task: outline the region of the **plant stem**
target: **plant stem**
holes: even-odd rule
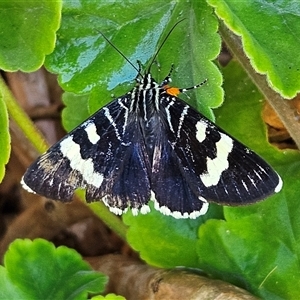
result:
[[[10,117],[12,117],[17,125],[19,126],[25,135],[37,150],[40,154],[44,152],[50,147],[45,140],[42,135],[31,120],[24,111],[19,105],[15,98],[9,89],[1,76],[0,77],[0,90],[2,91],[3,97],[5,103]]]
[[[95,202],[89,205],[92,207],[93,212],[97,214],[105,224],[124,240],[126,241],[127,226],[125,225],[119,217],[109,211],[108,207],[106,207],[102,201],[98,202]]]
[[[287,100],[282,97],[271,88],[268,84],[266,79],[266,75],[262,75],[257,73],[253,68],[250,63],[249,58],[245,54],[243,50],[243,46],[240,38],[233,33],[226,27],[222,21],[220,21],[219,31],[228,48],[235,57],[246,71],[254,83],[259,89],[265,98],[269,103],[275,111],[280,118],[283,123],[299,149],[300,149],[300,123],[296,122],[295,115],[295,111],[289,104]]]

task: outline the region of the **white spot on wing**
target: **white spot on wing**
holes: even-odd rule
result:
[[[140,211],[136,208],[132,208],[131,211],[133,216],[137,216],[139,212]]]
[[[148,205],[144,205],[140,208],[131,208],[131,209],[133,216],[137,216],[139,213],[144,214],[146,214],[150,212],[150,207]]]
[[[254,172],[261,182],[263,180],[260,175],[255,169]],[[253,185],[256,186],[255,182],[253,180]]]
[[[155,88],[155,94],[154,92],[155,96],[155,100],[154,104],[155,102],[155,107],[158,112],[160,110],[159,103],[160,105],[159,96],[159,89],[157,88]]]
[[[200,216],[206,214],[207,210],[208,210],[209,204],[203,197],[199,197],[199,201],[203,202],[202,203],[202,206],[200,210],[201,211],[194,211],[190,213],[186,212],[182,214],[181,212],[177,211],[171,211],[168,207],[164,206],[160,206],[156,199],[155,200],[154,192],[151,191],[151,198],[154,203],[154,208],[159,211],[163,214],[169,216],[171,216],[177,219],[187,219],[187,218],[191,219],[195,219]]]
[[[143,205],[140,209],[141,214],[146,214],[150,212],[150,207],[147,205]]]
[[[22,187],[27,191],[31,193],[36,194],[36,192],[31,189],[24,181],[24,177],[22,177],[21,182]]]
[[[197,122],[196,127],[196,139],[201,143],[205,140],[206,136],[206,133],[207,125],[203,120],[202,122],[201,120]]]
[[[100,200],[102,200],[104,204],[108,207],[111,212],[117,215],[120,215],[124,213],[129,209],[127,208],[126,208],[123,210],[119,208],[114,206],[110,206],[107,200],[107,197],[105,196]]]
[[[249,176],[248,177],[254,187],[256,188],[256,184],[253,178]],[[255,172],[255,171],[254,170],[254,172]]]
[[[220,139],[216,144],[216,151],[217,149],[216,157],[213,159],[207,158],[207,172],[204,174],[200,175],[200,178],[205,186],[208,187],[212,186],[217,185],[221,177],[223,171],[227,170],[229,166],[228,160],[228,156],[232,150],[233,146],[233,140],[228,136],[222,133],[219,134],[221,134],[221,138]]]
[[[274,191],[276,192],[274,193],[278,193],[282,188],[283,184],[283,182],[280,176],[278,174],[279,182]]]
[[[140,208],[131,208],[131,211],[134,216],[137,216],[140,212],[143,215],[145,215],[149,213],[150,211],[150,207],[146,204],[144,205]]]
[[[165,110],[166,110],[167,119],[169,126],[170,130],[174,133],[174,131],[171,120],[171,116],[169,108],[174,104],[174,101],[171,101],[168,105]]]
[[[177,138],[180,138],[180,135],[183,122],[188,111],[188,106],[186,105],[183,110],[180,117],[179,122],[177,133]]]
[[[108,207],[111,212],[117,215],[122,215],[122,214],[127,212],[130,207],[127,207],[124,209],[123,210],[115,206],[112,206],[108,203],[107,198],[105,195],[102,199],[103,203]],[[132,211],[133,216],[137,216],[139,213],[144,214],[146,214],[150,212],[150,208],[149,206],[145,204],[140,208],[131,208],[131,213]]]
[[[116,207],[112,207],[107,205],[110,211],[115,214],[118,215],[120,215],[124,213],[125,212],[121,209]]]
[[[102,175],[94,171],[94,164],[91,158],[87,159],[82,159],[80,152],[80,146],[72,140],[72,136],[69,136],[63,140],[60,144],[60,149],[63,155],[69,159],[71,168],[78,171],[83,177],[86,182],[98,188],[101,186],[103,179],[103,175]]]
[[[246,191],[248,192],[248,188],[244,180],[241,180],[242,183]],[[250,177],[250,179],[251,179],[251,178]]]
[[[104,114],[110,122],[115,129],[116,136],[120,141],[121,139],[121,138],[117,129],[117,127],[115,121],[114,122],[113,118],[110,113],[109,109],[106,107],[105,107],[102,109],[106,112]]]
[[[144,91],[143,89],[143,100],[144,116],[144,120],[147,121],[147,105],[146,101],[147,97],[147,92],[149,92],[145,89]]]
[[[92,122],[90,122],[86,127],[84,130],[85,130],[88,136],[89,141],[94,144],[96,144],[100,139],[99,135],[97,133],[97,129],[94,123]]]
[[[125,110],[124,117],[124,123],[122,132],[124,135],[126,127],[127,126],[128,118],[128,108],[123,104],[122,99],[119,98],[118,101],[119,105]]]

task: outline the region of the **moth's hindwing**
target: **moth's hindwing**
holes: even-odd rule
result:
[[[157,84],[149,73],[140,80],[132,91],[108,104],[53,146],[30,166],[23,178],[23,187],[50,198],[69,201],[77,188],[86,188],[86,201],[101,200],[115,213],[120,214],[130,206],[135,214],[139,210],[143,213],[149,212],[148,202],[151,194],[156,208],[165,214],[180,218],[195,218],[208,210],[208,202],[230,205],[240,205],[254,202],[262,199],[281,189],[282,183],[277,173],[260,157],[224,132],[180,99],[168,93],[169,78],[165,79],[161,85]]]

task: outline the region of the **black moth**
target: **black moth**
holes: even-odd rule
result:
[[[154,202],[154,207],[163,213],[178,218],[195,218],[206,213],[209,202],[227,205],[243,205],[258,201],[280,190],[282,186],[282,181],[276,172],[260,157],[226,133],[176,96],[179,94],[202,84],[187,89],[169,88],[171,72],[160,85],[151,77],[150,67],[144,76],[139,72],[136,85],[131,91],[106,105],[54,145],[28,168],[22,180],[23,187],[46,197],[63,201],[70,201],[76,188],[85,188],[87,202],[102,200],[113,213],[120,214],[131,207],[133,214],[150,212],[147,204],[151,198]]]

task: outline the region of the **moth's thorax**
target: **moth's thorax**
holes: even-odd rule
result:
[[[157,134],[161,129],[161,124],[159,115],[160,113],[160,95],[166,91],[153,79],[153,77],[149,74],[147,74],[139,81],[133,90],[131,96],[131,105],[130,110],[135,113],[136,118],[139,124],[139,127],[142,133],[150,161],[152,161],[153,154],[155,143],[157,138]]]
[[[138,117],[146,122],[150,120],[153,116],[153,115],[159,111],[159,95],[164,92],[164,89],[160,87],[160,85],[152,78],[150,74],[146,74],[135,87],[132,92],[132,99],[131,106],[130,110],[136,113]]]

